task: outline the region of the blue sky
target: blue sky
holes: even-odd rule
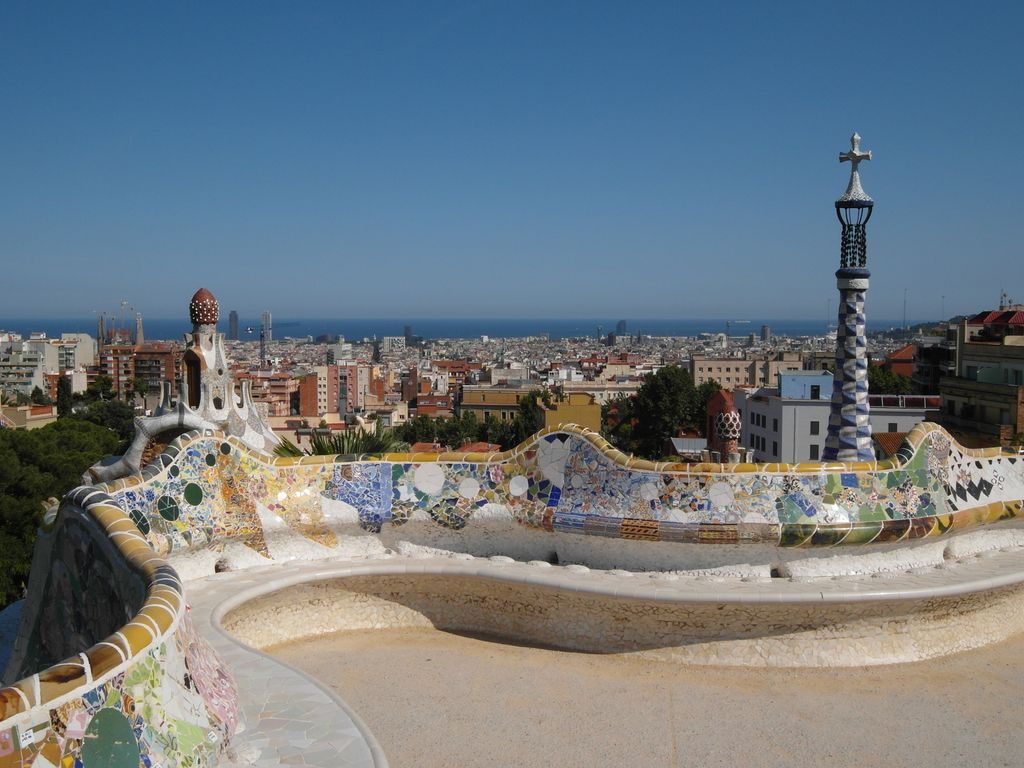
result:
[[[861,167],[864,186],[877,202],[869,229],[870,315],[899,319],[906,287],[911,318],[938,318],[943,294],[947,314],[993,307],[1002,288],[1024,300],[1019,182],[1024,166],[1024,61],[1017,42],[1024,19],[1022,3],[786,3],[420,2],[379,3],[5,3],[0,6],[0,316],[84,316],[128,300],[147,317],[177,316],[200,284],[248,317],[270,308],[277,316],[333,317],[823,317],[835,292],[839,229],[831,203],[845,190],[849,167],[836,161],[856,129],[876,156]]]

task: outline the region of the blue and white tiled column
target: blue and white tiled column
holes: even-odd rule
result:
[[[865,296],[869,283],[870,271],[862,268],[842,268],[836,272],[837,286],[840,292],[839,323],[837,333],[836,363],[828,429],[823,456],[826,461],[870,461],[875,459],[870,421],[870,409],[868,395]]]

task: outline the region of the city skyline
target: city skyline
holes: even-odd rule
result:
[[[974,16],[949,3],[873,7],[851,20],[846,11],[807,4],[771,8],[750,4],[691,11],[668,3],[628,9],[614,4],[392,5],[379,9],[310,4],[297,8],[106,8],[8,6],[0,11],[0,89],[10,116],[0,127],[8,183],[0,191],[0,250],[5,266],[5,317],[84,316],[128,298],[149,318],[176,317],[181,297],[203,284],[246,316],[268,309],[280,317],[748,317],[825,318],[839,230],[831,204],[844,189],[849,171],[836,161],[856,129],[876,155],[862,170],[864,185],[878,204],[872,223],[871,317],[900,318],[906,290],[909,318],[938,318],[993,308],[1002,289],[1016,298],[1024,273],[1012,227],[1021,152],[1016,134],[1024,109],[1016,98],[1023,69],[1013,39],[1024,13],[1007,2]]]

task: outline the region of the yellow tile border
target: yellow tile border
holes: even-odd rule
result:
[[[211,438],[227,442],[251,460],[269,467],[282,468],[329,465],[339,463],[363,463],[375,461],[394,463],[496,463],[512,461],[528,451],[534,444],[548,435],[556,433],[570,434],[586,440],[607,459],[624,468],[638,471],[680,474],[712,474],[731,475],[754,474],[813,474],[838,472],[855,473],[901,469],[906,463],[895,457],[882,461],[859,462],[742,463],[732,465],[723,463],[654,461],[626,454],[606,441],[599,433],[574,424],[560,424],[542,429],[522,443],[506,451],[490,453],[448,451],[444,452],[361,454],[342,460],[339,455],[307,455],[299,457],[285,457],[263,454],[248,447],[236,437],[213,430],[187,432],[172,441],[165,453],[173,449],[175,458],[194,442]],[[939,424],[923,421],[914,427],[904,440],[916,453],[930,432],[940,432],[947,436],[951,444],[965,456],[972,458],[993,458],[1004,454],[1000,448],[973,449],[962,446]],[[96,487],[109,492],[119,491],[118,481]],[[131,479],[133,485],[144,482],[144,478],[136,476]]]
[[[109,500],[108,485],[89,488],[81,504],[65,496],[65,503],[78,506],[101,527],[127,562],[147,583],[146,597],[137,614],[124,626],[76,656],[65,659],[0,689],[0,723],[32,709],[51,708],[67,697],[81,693],[131,665],[154,644],[166,640],[175,630],[185,610],[181,582],[173,568],[150,547],[124,512]],[[100,498],[88,500],[99,492]],[[77,493],[86,493],[86,489],[80,488]],[[167,585],[169,579],[177,588]]]

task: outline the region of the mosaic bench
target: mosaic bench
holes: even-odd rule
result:
[[[386,538],[406,535],[486,554],[552,553],[563,560],[602,562],[620,548],[637,568],[650,564],[636,552],[657,548],[676,569],[690,568],[700,551],[713,562],[765,552],[820,552],[901,545],[1018,517],[1024,497],[1024,465],[1019,457],[994,450],[965,450],[934,424],[917,426],[893,460],[853,464],[739,465],[654,463],[625,456],[591,432],[570,425],[541,433],[512,451],[495,454],[388,454],[383,456],[278,458],[252,452],[237,440],[212,431],[183,434],[139,476],[74,491],[63,500],[56,519],[40,540],[18,638],[0,695],[0,766],[195,766],[216,764],[238,725],[238,698],[230,673],[192,626],[179,576],[165,558],[240,543],[263,556],[293,557],[282,543],[300,541],[325,552],[349,535]]]

